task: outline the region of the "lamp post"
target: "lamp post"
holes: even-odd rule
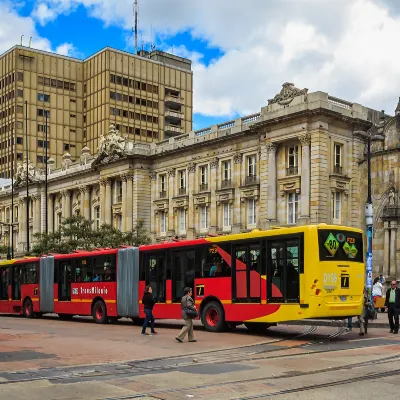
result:
[[[48,233],[48,114],[46,110],[45,121],[45,169],[46,167],[45,174],[45,228],[46,236]]]
[[[14,233],[13,229],[14,219],[14,140],[13,129],[12,127],[11,136],[11,188],[11,259],[15,258],[14,257]]]
[[[28,149],[29,151],[28,140],[28,103],[29,102],[25,101],[25,116],[26,130],[25,134],[26,148],[26,195],[27,199],[26,200],[26,213],[27,245],[27,252],[31,251],[30,250],[30,229],[29,218],[30,212],[29,207],[30,203],[29,194],[29,156]]]
[[[372,195],[371,190],[371,141],[383,141],[385,140],[384,136],[377,133],[377,128],[374,124],[367,132],[361,131],[353,132],[363,138],[367,140],[367,199],[365,207],[366,235],[367,233],[367,254],[366,273],[366,277],[365,286],[368,292],[368,298],[372,298],[372,259],[373,255],[372,250],[372,242],[374,218],[373,207]]]

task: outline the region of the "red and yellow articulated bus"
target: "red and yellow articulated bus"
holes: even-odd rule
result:
[[[146,284],[151,285],[156,302],[154,313],[156,319],[181,319],[180,301],[185,287],[192,287],[195,302],[199,309],[201,320],[207,330],[218,331],[244,323],[250,330],[261,331],[276,323],[293,320],[312,318],[345,318],[361,314],[365,272],[362,230],[341,226],[320,224],[311,226],[290,227],[185,241],[166,242],[134,248],[104,249],[92,251],[77,251],[70,254],[58,254],[0,262],[0,313],[18,313],[29,317],[40,316],[47,313],[56,313],[63,319],[70,319],[75,315],[92,316],[97,323],[105,323],[123,317],[139,320],[144,318],[141,298]]]

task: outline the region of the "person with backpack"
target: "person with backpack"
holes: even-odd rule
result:
[[[181,329],[179,335],[175,339],[182,344],[187,333],[189,342],[197,342],[194,338],[193,329],[193,319],[197,317],[198,313],[193,301],[192,294],[192,290],[189,286],[184,289],[184,295],[181,300],[182,316],[186,325]]]
[[[154,319],[153,312],[152,312],[155,302],[152,293],[152,288],[150,285],[146,285],[144,293],[142,299],[142,303],[144,307],[145,319],[142,330],[142,335],[149,335],[146,332],[147,325],[150,323],[151,325],[151,334],[157,334],[157,333],[154,329]]]

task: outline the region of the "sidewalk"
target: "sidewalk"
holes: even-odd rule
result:
[[[346,327],[347,327],[347,319],[345,320],[313,319],[302,320],[290,321],[279,324],[280,325],[298,325],[321,326]],[[376,320],[368,322],[368,328],[372,328],[391,329],[388,321],[388,316],[386,312],[384,313],[378,312],[378,316]],[[359,327],[359,322],[355,316],[353,319],[353,327]]]

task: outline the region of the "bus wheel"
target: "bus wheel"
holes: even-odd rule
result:
[[[98,300],[94,305],[93,310],[93,317],[96,323],[100,324],[104,324],[108,322],[106,305],[105,304],[102,300]]]
[[[33,305],[31,300],[30,299],[26,299],[23,305],[23,313],[26,318],[33,318],[34,314],[33,311]]]
[[[209,302],[204,308],[202,318],[201,318],[206,330],[213,332],[220,332],[224,330],[226,326],[225,322],[225,318],[224,311],[220,304],[216,302]]]
[[[244,323],[244,324],[249,331],[249,332],[259,334],[264,333],[271,325],[267,323]]]

